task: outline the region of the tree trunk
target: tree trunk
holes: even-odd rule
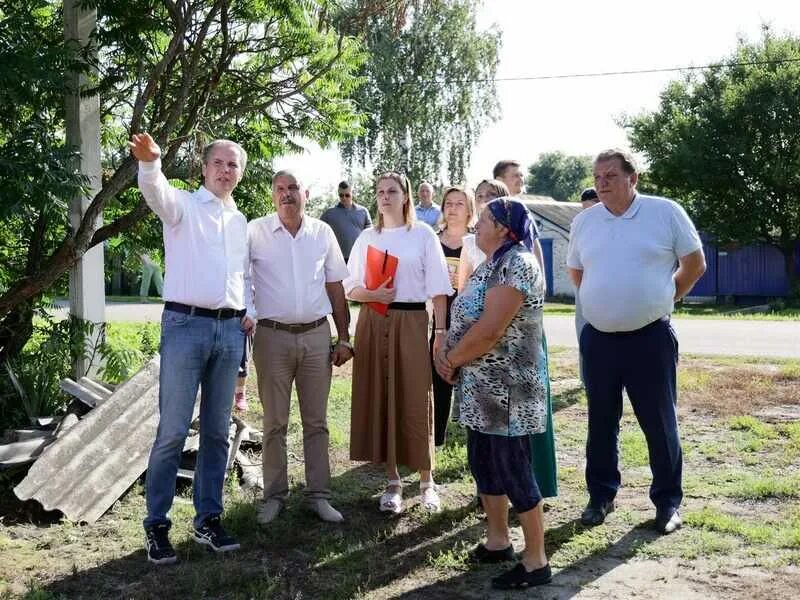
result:
[[[33,329],[34,303],[31,299],[15,306],[12,311],[7,314],[0,323],[0,363],[6,360],[15,358],[22,350],[32,335]]]

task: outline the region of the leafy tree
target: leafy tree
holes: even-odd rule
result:
[[[376,170],[403,169],[416,184],[423,179],[437,180],[444,166],[451,181],[463,181],[471,150],[483,128],[498,116],[494,79],[497,67],[500,33],[492,29],[483,32],[476,25],[477,0],[429,0],[393,3],[395,10],[370,13],[366,19],[347,21],[358,24],[369,57],[362,70],[363,83],[354,94],[354,101],[366,117],[363,134],[342,144],[342,156],[351,164],[371,164]],[[350,10],[360,11],[367,2],[356,0]]]
[[[136,165],[125,144],[131,133],[148,130],[164,150],[163,168],[168,177],[195,184],[201,173],[196,152],[210,139],[226,136],[237,140],[247,149],[251,159],[237,199],[246,214],[263,214],[269,198],[268,178],[271,157],[296,148],[292,140],[301,135],[326,145],[359,131],[360,119],[350,98],[359,80],[354,76],[364,59],[358,41],[334,28],[331,16],[339,4],[328,0],[288,2],[281,0],[210,0],[204,3],[181,0],[87,1],[98,9],[98,25],[91,49],[85,50],[65,44],[60,3],[43,0],[8,0],[0,10],[0,159],[0,172],[5,192],[0,211],[0,255],[5,259],[0,271],[0,358],[18,353],[30,335],[33,306],[42,293],[57,285],[89,247],[132,230],[147,216],[152,237],[158,226],[138,193],[124,193],[135,185]],[[64,146],[64,73],[68,70],[96,71],[84,94],[100,94],[102,123],[103,181],[75,232],[67,226],[68,203],[85,182],[73,168],[74,151]],[[107,221],[97,230],[96,218],[103,213]]]
[[[560,151],[541,153],[536,162],[529,167],[529,172],[526,183],[528,193],[549,196],[559,201],[575,200],[581,191],[592,183],[592,158],[588,156],[577,156],[567,155]]]
[[[645,154],[650,164],[650,180],[669,195],[682,200],[700,228],[711,234],[721,243],[737,242],[744,244],[759,242],[773,245],[782,252],[791,287],[799,292],[795,247],[800,234],[800,96],[800,37],[776,37],[765,28],[761,39],[754,43],[741,40],[734,53],[720,65],[671,83],[662,93],[660,107],[654,112],[624,119],[633,148]]]

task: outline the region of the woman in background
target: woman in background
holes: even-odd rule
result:
[[[459,265],[458,290],[462,290],[466,281],[472,273],[486,258],[482,251],[477,247],[474,233],[468,233],[463,239]],[[508,189],[504,183],[498,180],[491,180],[483,179],[475,189],[475,221],[479,216],[485,205],[490,201],[496,198],[510,195]]]
[[[441,228],[438,234],[439,240],[447,263],[451,285],[457,290],[460,275],[463,240],[474,223],[475,209],[471,190],[460,186],[451,186],[445,189],[442,198],[442,215]],[[444,381],[434,369],[432,373],[434,404],[434,442],[436,446],[443,446],[446,440],[447,427],[450,417],[452,393],[452,385]],[[448,295],[445,326],[448,330],[450,326],[450,308],[458,292]],[[433,348],[436,335],[432,332],[430,339],[431,365],[433,363]]]

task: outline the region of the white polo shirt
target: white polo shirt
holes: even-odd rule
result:
[[[304,214],[300,228],[294,237],[284,227],[276,213],[251,221],[248,225],[248,237],[250,268],[245,277],[246,297],[248,301],[248,314],[252,313],[253,305],[258,319],[266,318],[286,324],[309,323],[331,314],[332,307],[325,288],[326,283],[341,281],[349,274],[333,231],[326,223]]]
[[[584,318],[598,330],[605,332],[633,331],[672,313],[674,304],[675,286],[673,276],[679,259],[703,247],[696,229],[683,208],[672,200],[637,194],[627,211],[622,216],[614,216],[601,202],[579,213],[573,221],[567,259],[568,267],[584,271],[578,293]]]

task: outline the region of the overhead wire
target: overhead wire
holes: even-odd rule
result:
[[[569,79],[606,77],[690,71],[723,68],[785,64],[800,62],[800,58],[789,58],[785,59],[761,60],[733,62],[658,68],[580,73],[574,73],[546,75],[515,76],[488,78],[466,79],[454,79],[450,80],[434,79],[403,82],[407,85],[438,84],[443,85],[461,83],[515,82],[520,81],[539,81]]]

